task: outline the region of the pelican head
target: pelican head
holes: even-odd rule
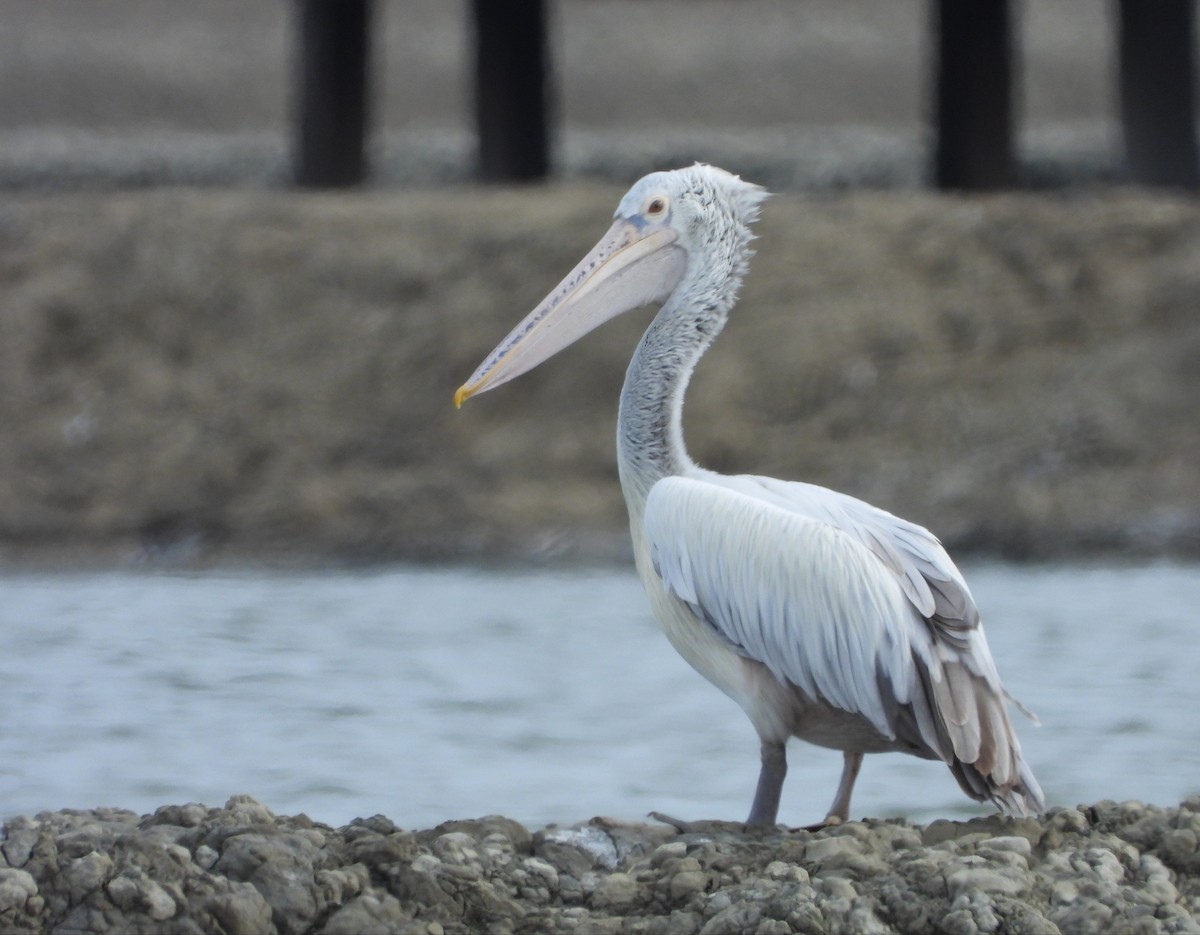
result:
[[[644,305],[663,303],[684,283],[690,292],[703,289],[706,282],[740,282],[749,254],[750,228],[767,193],[761,188],[719,168],[697,163],[689,168],[653,173],[640,179],[620,201],[610,230],[548,296],[507,335],[455,394],[456,405],[477,394],[500,385],[532,369],[611,318]]]

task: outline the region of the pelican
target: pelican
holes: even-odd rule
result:
[[[644,176],[620,201],[610,230],[553,291],[502,340],[455,395],[455,405],[527,372],[617,314],[650,304],[661,305],[633,354],[620,398],[617,443],[620,484],[627,504],[637,569],[664,634],[686,661],[745,710],[760,739],[761,769],[746,825],[775,825],[787,767],[785,746],[791,737],[844,752],[843,774],[823,825],[848,821],[853,788],[865,753],[899,751],[945,762],[963,791],[976,801],[990,801],[1007,815],[1025,815],[1045,810],[1042,792],[1022,753],[1006,709],[1010,697],[997,672],[973,598],[961,573],[932,533],[861,500],[815,485],[750,475],[724,476],[696,465],[685,451],[681,421],[684,393],[694,367],[725,324],[747,270],[752,232],[766,191],[718,167],[698,165]]]

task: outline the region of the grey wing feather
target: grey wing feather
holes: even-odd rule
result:
[[[893,622],[912,615],[897,576],[883,568],[871,550],[824,519],[780,508],[764,498],[694,478],[673,477],[657,482],[647,500],[643,518],[654,566],[667,588],[744,654],[766,665],[778,679],[793,683],[809,696],[865,716],[881,734],[893,738],[892,716],[877,674],[882,669],[892,687],[886,694],[906,701],[916,686],[911,661],[914,652],[931,657],[928,634]]]
[[[742,475],[723,479],[749,494],[757,487],[779,507],[822,517],[865,545],[895,573],[901,576],[906,595],[922,615],[954,628],[972,628],[979,625],[979,615],[965,580],[937,538],[926,529],[858,499],[814,485],[782,481],[767,477]]]

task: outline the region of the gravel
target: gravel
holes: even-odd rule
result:
[[[684,834],[669,825],[625,823],[604,819],[532,831],[505,817],[450,821],[429,830],[403,830],[384,816],[358,819],[336,830],[303,816],[278,816],[250,796],[234,796],[221,809],[194,804],[164,806],[148,817],[114,808],[47,812],[8,820],[0,844],[0,931],[13,932],[344,933],[382,931],[428,935],[464,932],[719,933],[940,932],[956,935],[1045,932],[1200,933],[1200,795],[1168,809],[1125,801],[1056,809],[1037,820],[993,817],[912,825],[901,819],[869,819],[815,832],[783,829],[747,832],[734,823],[707,822]]]

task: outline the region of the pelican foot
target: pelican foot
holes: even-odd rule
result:
[[[647,817],[662,823],[672,826],[681,833],[689,833],[693,830],[692,826],[694,823],[681,820],[657,811],[651,811]]]
[[[828,828],[836,827],[844,823],[844,819],[840,816],[833,814],[829,814],[820,822],[795,828],[788,829],[794,831],[803,831],[816,832]]]

